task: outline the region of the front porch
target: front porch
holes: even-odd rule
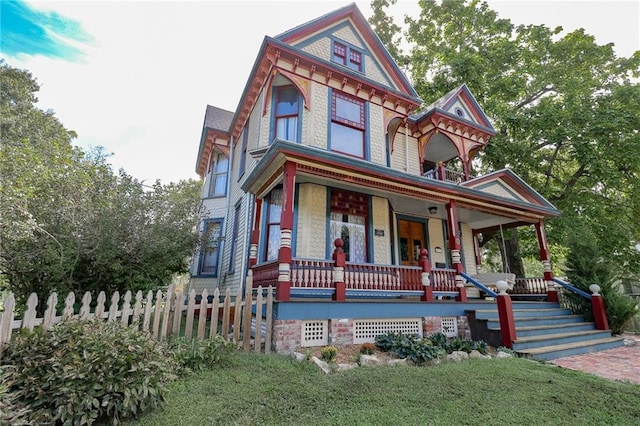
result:
[[[462,288],[456,285],[456,269],[438,268],[429,269],[419,266],[385,265],[345,262],[343,267],[345,300],[372,299],[383,301],[412,301],[455,300],[460,301],[466,298],[478,300],[493,296],[471,282],[464,282]],[[288,292],[291,298],[310,299],[336,299],[336,286],[340,290],[341,283],[335,281],[336,260],[327,260],[292,258],[290,269],[290,286]],[[515,300],[533,299],[538,300],[546,300],[549,286],[554,287],[543,278],[515,278],[515,283],[507,292]],[[252,288],[287,286],[286,282],[278,282],[279,262],[275,260],[255,265],[252,269]],[[475,279],[487,289],[495,291],[496,282],[484,282]],[[429,290],[433,300],[426,300],[425,295]],[[423,272],[428,275],[428,283],[423,282]],[[501,274],[492,274],[497,278]],[[280,295],[287,291],[281,290]]]

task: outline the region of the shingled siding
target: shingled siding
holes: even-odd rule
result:
[[[326,187],[314,184],[302,184],[298,186],[298,202],[299,208],[297,214],[297,226],[296,253],[296,257],[316,259],[325,259],[327,242],[326,240],[327,206],[327,196]]]
[[[393,147],[393,151],[391,155],[391,168],[395,170],[409,173],[415,175],[421,175],[421,166],[419,160],[418,144],[417,139],[411,136],[407,137],[405,134],[405,128],[401,126],[395,136]],[[407,148],[408,150],[408,157],[407,154]],[[408,158],[408,165],[407,162],[407,156]]]
[[[391,264],[391,236],[389,210],[387,199],[378,197],[372,197],[373,232],[374,263],[383,264]],[[374,230],[378,230],[382,231],[383,235],[376,235]]]

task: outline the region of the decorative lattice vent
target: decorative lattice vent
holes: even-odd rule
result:
[[[328,345],[328,320],[319,321],[309,321],[303,322],[302,329],[301,347],[323,346]]]
[[[441,325],[442,333],[449,337],[454,337],[458,336],[458,326],[456,317],[441,317]]]
[[[368,342],[373,343],[376,336],[391,332],[405,334],[417,334],[422,337],[423,333],[421,325],[422,323],[420,318],[410,319],[359,320],[354,322],[354,344],[366,343]]]

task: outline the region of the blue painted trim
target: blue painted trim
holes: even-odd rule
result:
[[[592,296],[584,291],[576,287],[557,278],[552,278],[552,281],[566,289],[570,291],[579,295],[588,300],[591,300]]]
[[[294,302],[278,302],[274,311],[274,317],[278,320],[305,320],[342,318],[363,319],[392,318],[416,318],[436,316],[466,316],[466,310],[496,309],[496,301],[484,301],[461,303],[454,303],[450,301],[418,302],[405,301],[401,303],[393,303],[377,301],[367,302],[360,301],[348,302],[337,302],[333,301],[317,302],[296,301]]]
[[[498,294],[493,291],[475,279],[471,277],[467,274],[463,272],[461,272],[461,276],[471,283],[476,287],[483,291],[492,297],[498,297]]]
[[[364,144],[365,144],[364,149],[365,159],[370,162],[371,159],[370,133],[370,126],[371,122],[370,117],[370,109],[369,102],[365,101],[364,103],[365,111],[365,121]]]
[[[277,92],[278,88],[290,86],[295,88],[298,94],[298,122],[296,134],[296,141],[289,141],[291,142],[302,143],[302,130],[303,108],[304,99],[296,86],[292,83],[285,85],[272,86],[271,91],[272,89],[270,104],[271,104],[269,126],[269,134],[268,145],[270,145],[276,140],[276,112]],[[285,76],[281,76],[289,81]]]
[[[260,263],[266,261],[266,255],[265,251],[266,247],[267,231],[266,232],[267,222],[267,214],[268,216],[267,207],[264,197],[262,206],[260,222],[260,236],[258,245],[257,262]]]
[[[333,59],[334,45],[336,42],[346,47],[346,59],[347,64],[341,64],[332,60],[330,61],[338,66],[345,67],[356,72],[366,75],[365,68],[365,57],[370,56],[367,50],[363,48],[354,45],[346,41],[335,36],[331,33],[327,32],[326,36],[330,39],[331,43],[330,50],[330,55]],[[361,70],[356,70],[348,66],[351,49],[359,53],[361,58]],[[352,27],[345,22],[345,23],[332,28],[333,29],[340,29],[346,26]],[[357,31],[354,31],[358,37]],[[361,44],[366,45],[365,42]]]
[[[386,161],[386,165],[387,167],[391,167],[391,157],[390,148],[389,135],[388,131],[385,135],[385,147],[386,153],[385,151]]]
[[[204,254],[203,248],[201,243],[199,250],[200,251],[199,256],[197,268],[197,277],[210,277],[217,278],[219,274],[217,273],[220,268],[220,259],[222,250],[220,248],[220,244],[219,242],[217,253],[216,268],[215,272],[211,273],[202,273],[202,265]],[[202,228],[201,233],[205,232],[208,223],[213,223],[220,222],[220,235],[223,236],[224,234],[224,225],[225,217],[219,217],[217,218],[212,218],[206,219],[202,221]]]
[[[327,124],[327,140],[326,149],[328,152],[332,152],[331,147],[331,135],[332,113],[332,106],[333,92],[333,88],[329,87],[328,94],[328,102],[327,109],[328,107]]]

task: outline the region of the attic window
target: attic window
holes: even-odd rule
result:
[[[333,44],[333,48],[332,61],[339,64],[346,66],[352,69],[357,71],[362,72],[362,52],[354,48],[338,42],[334,41]]]
[[[455,111],[456,115],[457,115],[464,118],[465,116],[464,112],[461,108],[457,107],[456,107],[454,111]]]

